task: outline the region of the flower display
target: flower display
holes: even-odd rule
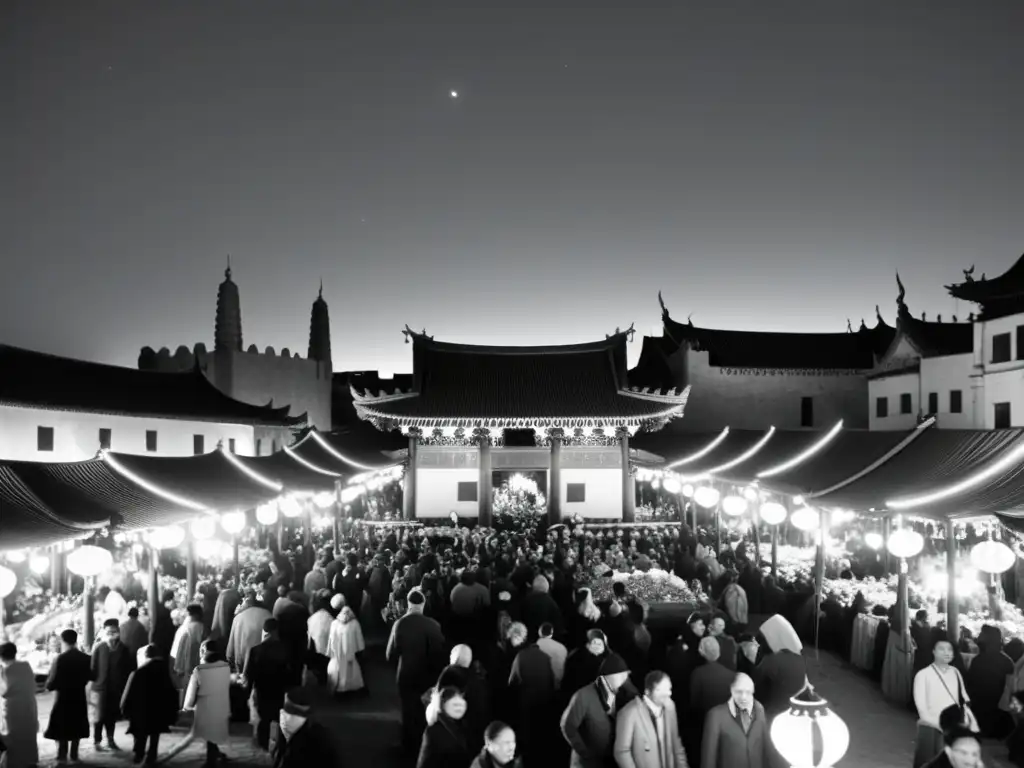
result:
[[[546,500],[534,479],[523,474],[515,474],[493,491],[493,499],[492,506],[494,526],[497,530],[525,533],[535,528],[539,520],[546,512]]]
[[[595,601],[611,600],[613,595],[613,583],[624,582],[628,593],[645,603],[687,603],[696,606],[702,602],[696,591],[673,573],[661,569],[653,568],[645,572],[636,571],[630,572],[616,571],[610,576],[601,576],[591,573],[589,582],[584,583],[591,589]]]

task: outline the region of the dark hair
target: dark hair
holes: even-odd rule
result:
[[[418,591],[410,591],[407,598],[408,603],[412,605],[423,605],[425,601],[424,596],[422,592],[417,590]]]
[[[138,609],[133,607],[128,610],[128,617],[132,619],[137,619],[139,614]]]
[[[144,655],[146,659],[152,659],[161,658],[161,652],[159,647],[155,644],[149,644],[144,647]]]
[[[456,697],[463,697],[464,695],[460,689],[454,686],[445,686],[440,692],[439,703],[441,707],[450,700]]]
[[[946,745],[952,747],[958,741],[965,739],[972,739],[980,744],[979,736],[968,728],[959,726],[946,730],[944,736],[944,741]]]
[[[551,637],[554,632],[554,625],[550,622],[545,622],[540,625],[539,630],[539,635],[544,638]]]
[[[67,629],[61,632],[60,637],[61,640],[69,645],[74,646],[77,644],[78,638],[78,633],[72,629]]]
[[[613,594],[617,597],[623,597],[626,593],[626,588],[623,582],[617,581],[612,584]]]
[[[175,599],[175,594],[173,590],[168,589],[163,591],[161,598],[161,602],[164,603],[171,601]]]
[[[275,618],[269,618],[264,621],[263,628],[263,632],[272,633],[277,632],[279,628],[279,621]]]
[[[16,657],[17,653],[17,649],[15,644],[11,642],[6,642],[0,645],[0,660],[7,661],[13,661]]]
[[[106,629],[112,628],[115,629],[119,629],[119,622],[117,618],[107,618],[103,623],[103,628]]]
[[[498,738],[504,730],[513,730],[510,726],[503,722],[498,720],[494,720],[485,729],[484,734],[485,742],[492,742]]]
[[[471,586],[476,583],[476,574],[472,571],[468,569],[463,570],[460,576],[460,582],[464,585]]]
[[[201,605],[195,604],[189,604],[186,609],[189,616],[200,619],[203,617],[203,609]]]
[[[646,675],[644,679],[644,688],[645,692],[651,692],[659,683],[668,678],[668,676],[665,672],[658,670],[653,670]]]
[[[692,612],[688,617],[686,621],[687,625],[695,624],[698,621],[704,622],[705,618],[703,614],[699,612]]]
[[[919,609],[915,615],[915,619],[919,621],[927,621],[928,613],[926,609]]]

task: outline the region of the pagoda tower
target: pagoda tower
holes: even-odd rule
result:
[[[332,361],[329,310],[327,302],[323,299],[323,284],[321,280],[319,295],[312,305],[311,314],[308,350],[307,355],[308,359],[331,365]]]
[[[242,351],[242,330],[239,291],[231,276],[230,256],[225,273],[225,279],[220,285],[218,291],[215,326],[215,351],[228,350],[238,352]]]

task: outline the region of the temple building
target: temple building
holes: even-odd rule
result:
[[[1002,429],[1024,426],[1024,255],[1006,273],[993,279],[973,279],[974,268],[964,271],[965,282],[945,287],[954,298],[975,304],[978,310],[963,321],[955,317],[949,322],[913,318],[905,300],[906,291],[899,281],[897,335],[870,376],[871,429],[908,429],[924,417],[935,416],[938,428],[973,429]]]
[[[305,415],[289,416],[289,407],[254,406],[231,399],[212,385],[202,373],[192,367],[178,373],[144,371],[57,356],[0,344],[0,459],[42,462],[76,462],[94,458],[101,449],[139,455],[181,457],[212,452],[220,445],[233,453],[250,456],[288,446],[306,422]]]
[[[403,498],[405,519],[471,517],[488,526],[492,519],[492,488],[511,472],[543,475],[549,521],[578,514],[586,518],[633,519],[636,491],[630,465],[638,452],[630,449],[630,438],[639,431],[656,431],[682,414],[689,392],[688,388],[663,390],[632,385],[626,366],[626,341],[633,331],[617,332],[600,341],[566,346],[518,347],[477,346],[442,342],[407,328],[404,332],[413,349],[412,379],[383,381],[372,375],[351,376],[353,402],[357,415],[383,432],[399,431],[408,438],[408,461]]]
[[[848,428],[868,428],[868,385],[866,376],[892,343],[896,331],[878,314],[875,326],[870,328],[862,321],[859,330],[842,333],[788,333],[707,329],[673,319],[659,293],[663,325],[661,337],[645,337],[637,366],[630,373],[630,380],[692,389],[686,419],[672,428],[684,431],[701,431],[725,428],[758,429],[774,426],[779,429],[820,429],[842,420]]]
[[[208,352],[205,343],[196,343],[191,350],[182,344],[173,355],[166,346],[157,352],[150,347],[142,348],[138,361],[139,369],[145,371],[180,372],[197,368],[225,395],[241,402],[262,407],[289,406],[292,414],[304,413],[309,425],[327,431],[332,428],[332,366],[329,310],[323,295],[323,285],[312,306],[307,357],[303,358],[284,347],[279,353],[269,346],[261,352],[255,344],[243,347],[240,293],[229,265],[218,291],[213,352]]]

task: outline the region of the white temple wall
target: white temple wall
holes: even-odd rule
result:
[[[226,447],[234,439],[236,454],[247,456],[254,455],[254,430],[252,426],[199,421],[167,419],[53,410],[15,406],[0,406],[0,460],[19,460],[45,462],[81,461],[94,458],[100,448],[100,429],[111,429],[111,451],[119,453],[158,456],[194,456],[194,435],[203,435],[203,453],[210,453],[222,439]],[[39,450],[39,427],[52,428],[53,450]],[[156,451],[147,451],[147,431],[155,431],[157,435]]]
[[[622,469],[561,468],[562,514],[566,519],[578,514],[585,518],[599,518],[617,520],[622,518]],[[568,502],[567,488],[568,484],[585,484],[585,500],[581,502]]]
[[[479,470],[475,468],[471,469],[443,469],[418,467],[416,477],[416,507],[415,514],[417,519],[438,518],[447,519],[454,510],[459,516],[477,518],[479,511],[478,501],[458,502],[458,488],[460,482],[479,483]],[[479,485],[477,489],[479,495]]]

